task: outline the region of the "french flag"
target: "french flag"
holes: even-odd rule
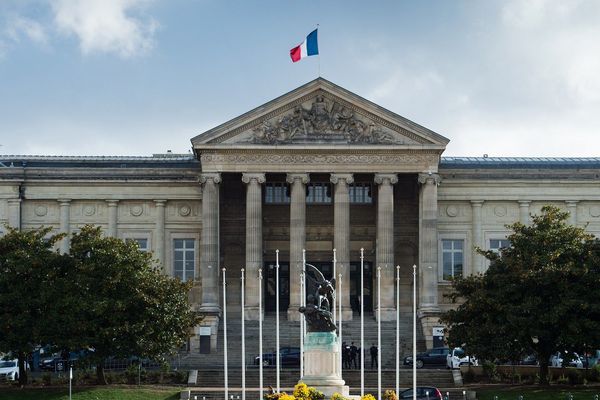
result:
[[[309,56],[318,55],[317,29],[314,29],[301,44],[295,47],[290,50],[290,55],[293,62],[297,62],[304,58]]]

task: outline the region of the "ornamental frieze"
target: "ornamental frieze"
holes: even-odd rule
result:
[[[406,144],[403,139],[386,128],[360,116],[350,107],[339,102],[327,98],[319,94],[313,101],[308,109],[302,104],[297,104],[292,111],[278,118],[265,121],[253,129],[247,142],[259,144],[321,143],[319,142],[354,144]]]
[[[438,156],[430,154],[325,154],[201,154],[201,163],[206,164],[284,164],[385,164],[410,164],[437,163]]]

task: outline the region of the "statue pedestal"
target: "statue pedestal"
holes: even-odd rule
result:
[[[336,332],[310,332],[305,336],[304,347],[304,376],[302,380],[304,383],[317,389],[323,392],[326,398],[330,398],[333,393],[339,393],[345,396],[349,395],[349,387],[345,385],[345,381],[342,379],[341,370],[338,338]]]

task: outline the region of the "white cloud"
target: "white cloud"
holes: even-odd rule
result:
[[[23,35],[33,42],[43,45],[47,45],[48,39],[46,30],[38,21],[21,16],[14,16],[8,20],[5,30],[5,36],[15,42],[19,42]]]
[[[133,15],[148,1],[140,0],[58,0],[52,3],[54,14],[54,21],[60,32],[74,35],[79,39],[81,51],[85,54],[97,52],[104,53],[115,53],[123,57],[130,57],[146,53],[151,50],[154,44],[153,36],[158,26],[157,22],[151,18],[142,18]]]

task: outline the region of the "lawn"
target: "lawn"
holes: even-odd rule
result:
[[[480,389],[476,390],[478,400],[495,400],[496,395],[498,400],[519,400],[519,395],[523,395],[523,400],[569,400],[568,394],[572,394],[572,400],[594,400],[600,398],[600,386],[593,389],[572,389],[564,387],[550,388],[535,388],[511,387],[513,388]],[[599,397],[593,397],[598,394]]]
[[[180,389],[176,388],[148,388],[116,387],[100,387],[78,388],[73,390],[72,400],[172,400],[179,399]],[[30,388],[22,389],[0,388],[0,399],[5,400],[69,400],[68,388]]]

